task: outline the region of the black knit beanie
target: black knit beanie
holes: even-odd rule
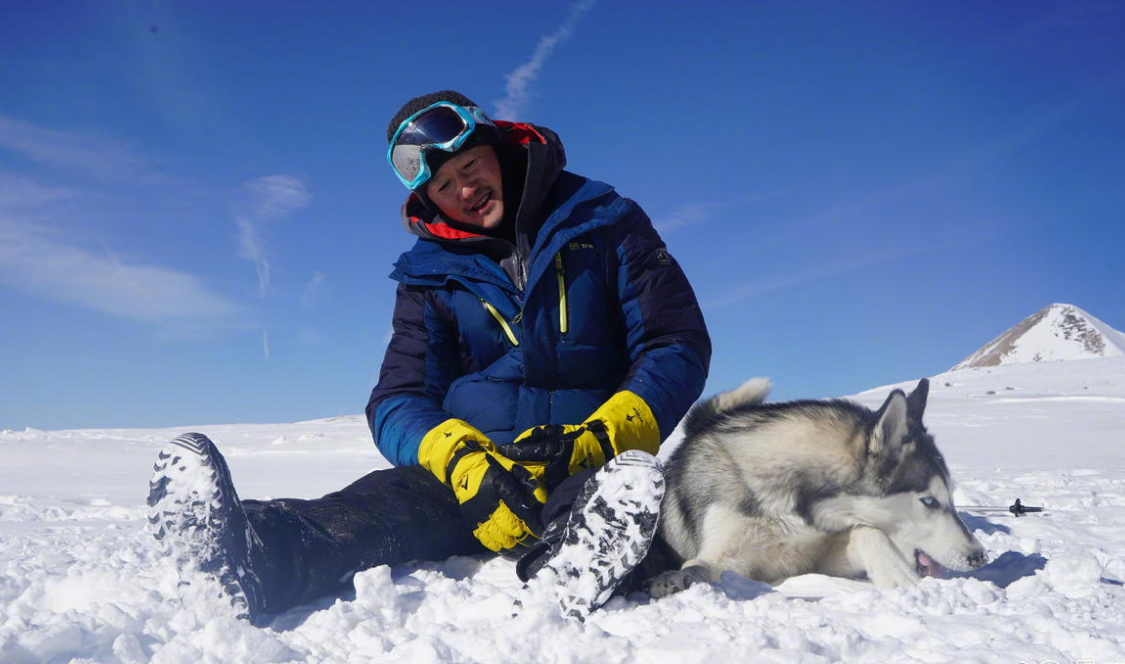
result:
[[[449,102],[463,107],[474,106],[480,108],[476,103],[456,91],[444,90],[416,97],[407,102],[394,116],[387,127],[387,140],[389,144],[402,123],[412,115],[438,102]],[[432,173],[436,173],[440,166],[460,152],[481,145],[495,145],[505,142],[504,135],[494,126],[479,123],[474,131],[456,152],[448,152],[444,150],[427,150],[425,157]],[[422,191],[418,193],[429,206],[429,202]]]

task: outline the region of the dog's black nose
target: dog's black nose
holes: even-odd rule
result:
[[[988,554],[983,550],[970,555],[967,559],[967,563],[974,569],[983,566],[988,560]]]

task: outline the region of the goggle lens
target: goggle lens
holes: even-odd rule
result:
[[[427,108],[407,120],[395,136],[388,153],[388,160],[404,184],[413,191],[422,186],[430,177],[429,169],[424,160],[426,150],[439,149],[456,152],[479,123],[493,125],[478,107],[462,107],[442,104]]]
[[[422,166],[421,160],[422,148],[415,145],[397,145],[392,148],[391,159],[392,166],[402,180],[410,185],[418,176]]]
[[[406,126],[399,135],[396,144],[419,146],[445,143],[457,138],[466,128],[466,124],[462,117],[451,108],[447,107],[437,107],[417,117]]]

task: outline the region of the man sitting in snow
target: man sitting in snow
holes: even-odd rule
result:
[[[393,334],[366,412],[377,447],[395,468],[373,472],[345,488],[316,500],[239,501],[224,460],[210,439],[186,433],[161,450],[149,496],[155,535],[178,565],[216,576],[244,617],[272,614],[346,588],[355,572],[378,565],[495,551],[517,560],[519,578],[554,574],[563,612],[581,617],[630,584],[623,582],[645,556],[654,535],[663,488],[661,464],[653,455],[703,389],[711,350],[702,315],[687,280],[640,208],[605,184],[566,171],[563,145],[551,130],[529,124],[490,120],[476,104],[457,92],[445,91],[411,99],[389,123],[387,160],[411,193],[401,211],[406,229],[418,238],[390,275],[398,282]]]

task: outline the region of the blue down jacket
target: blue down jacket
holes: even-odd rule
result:
[[[703,390],[712,348],[697,301],[689,283],[641,208],[606,184],[563,171],[565,156],[555,133],[532,125],[501,123],[526,168],[514,242],[455,229],[412,196],[404,207],[404,224],[420,238],[397,262],[391,277],[399,282],[391,340],[366,412],[377,447],[395,465],[417,464],[419,443],[430,429],[451,418],[464,419],[498,444],[509,443],[524,430],[541,424],[579,424],[618,390],[630,390],[645,400],[655,415],[663,441]],[[504,243],[503,260],[497,259],[496,243]]]

